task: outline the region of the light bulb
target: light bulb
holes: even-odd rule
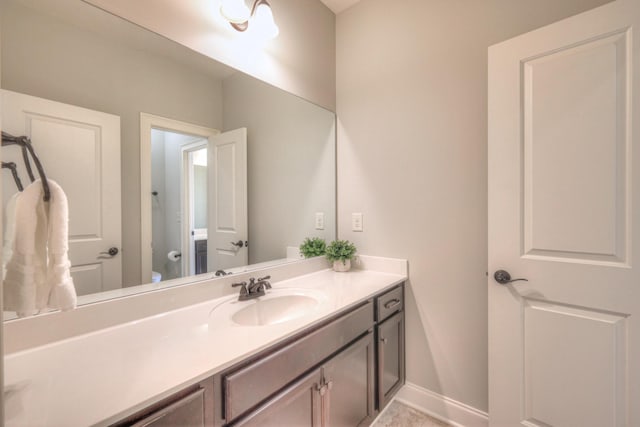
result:
[[[230,22],[237,24],[246,22],[250,18],[251,12],[246,5],[244,0],[221,0],[220,12],[222,16]]]
[[[271,8],[266,2],[260,2],[257,6],[250,24],[249,28],[251,32],[258,35],[258,37],[265,38],[273,38],[277,37],[279,33],[279,29],[274,20]]]

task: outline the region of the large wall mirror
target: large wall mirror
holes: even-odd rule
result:
[[[298,260],[297,248],[305,237],[316,236],[330,240],[336,237],[335,114],[231,68],[79,0],[2,0],[0,14],[2,112],[3,132],[30,137],[47,176],[61,185],[69,200],[69,255],[80,304],[212,277],[215,272],[234,273],[250,267]],[[18,175],[25,186],[30,183],[18,146],[2,147],[2,161],[16,163]],[[4,208],[18,189],[9,169],[2,170]]]

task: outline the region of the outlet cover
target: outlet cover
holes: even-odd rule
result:
[[[318,230],[324,230],[324,213],[322,212],[317,212],[315,215],[315,229]]]
[[[352,213],[352,231],[357,232],[362,232],[363,230],[363,217],[362,213]]]

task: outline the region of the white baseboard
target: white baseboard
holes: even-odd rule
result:
[[[436,393],[411,383],[406,383],[399,391],[395,398],[400,402],[428,414],[433,417],[448,423],[456,427],[488,427],[488,414],[475,408]]]

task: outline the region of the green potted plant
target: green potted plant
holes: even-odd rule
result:
[[[326,243],[324,239],[317,237],[310,238],[308,236],[299,247],[301,255],[305,258],[308,258],[325,255],[326,247]]]
[[[333,270],[339,272],[345,272],[350,270],[351,266],[351,260],[355,258],[357,250],[354,244],[346,240],[335,240],[329,244],[326,249],[326,256],[328,260],[333,262]]]

